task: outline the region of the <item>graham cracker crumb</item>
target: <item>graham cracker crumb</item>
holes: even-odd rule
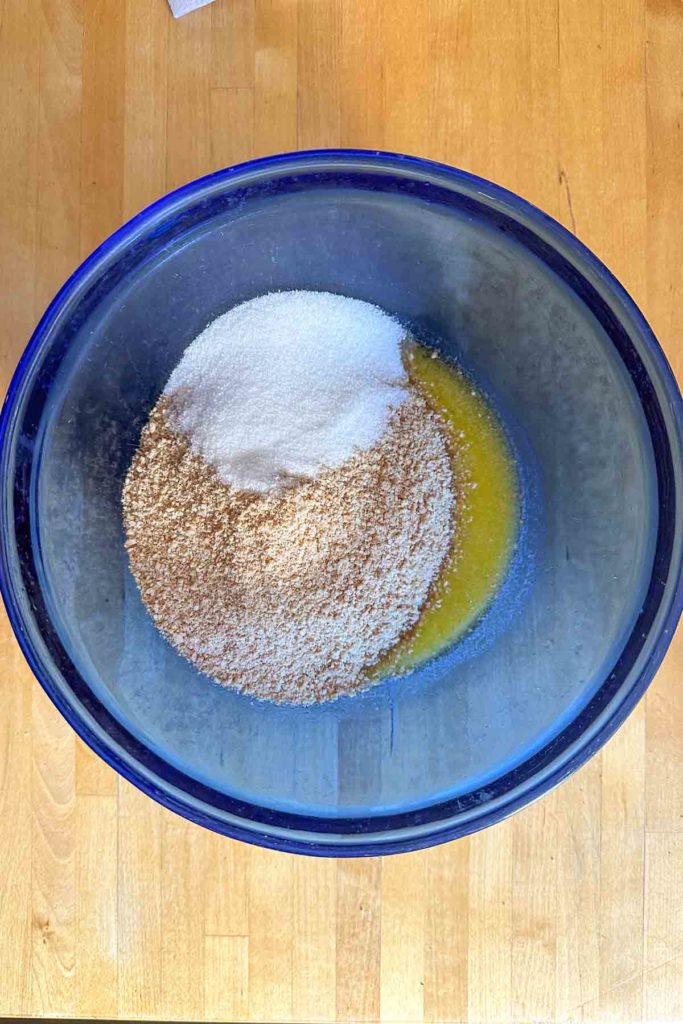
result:
[[[366,672],[416,623],[451,546],[455,509],[453,478],[447,443],[438,417],[416,391],[392,415],[383,437],[370,449],[356,453],[341,466],[279,493],[247,493],[222,482],[216,470],[191,451],[188,438],[171,426],[168,398],[162,397],[151,414],[128,474],[123,491],[123,512],[130,565],[145,604],[162,634],[196,667],[219,682],[259,698],[302,705],[356,692],[374,682]]]

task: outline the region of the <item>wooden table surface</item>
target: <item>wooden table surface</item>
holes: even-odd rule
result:
[[[254,849],[209,834],[162,809],[116,776],[79,742],[36,685],[3,618],[0,628],[0,1014],[276,1021],[658,1022],[683,1020],[683,653],[680,634],[646,698],[603,752],[558,790],[507,822],[470,839],[413,855],[361,861],[312,860]],[[277,150],[340,145],[410,152],[454,163],[516,190],[565,223],[606,261],[644,309],[675,367],[683,371],[683,5],[675,0],[223,0],[174,23],[164,0],[0,0],[0,368],[6,382],[41,310],[68,273],[108,232],[163,192],[216,167]]]

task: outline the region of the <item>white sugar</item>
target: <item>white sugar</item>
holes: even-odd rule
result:
[[[314,478],[324,469],[339,467],[356,452],[369,449],[382,437],[392,412],[408,397],[407,378],[401,361],[401,342],[405,333],[400,324],[378,308],[362,301],[322,292],[295,291],[268,294],[239,305],[210,324],[187,349],[165,388],[174,427],[186,435],[193,451],[215,467],[223,481],[240,490],[264,492],[299,480]]]

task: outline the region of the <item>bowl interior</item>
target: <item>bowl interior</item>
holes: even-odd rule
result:
[[[79,715],[95,715],[110,747],[135,741],[133,759],[155,782],[215,815],[257,817],[280,812],[302,815],[334,833],[369,835],[380,817],[418,809],[419,815],[453,797],[467,813],[495,798],[532,756],[568,732],[612,674],[637,621],[650,588],[660,511],[652,433],[634,377],[610,327],[558,263],[538,231],[512,229],[510,215],[472,189],[442,186],[398,168],[292,168],[219,178],[157,210],[100,253],[54,310],[28,374],[16,427],[19,451],[30,442],[30,478],[25,480],[27,519],[16,562],[17,580],[32,572],[25,612],[56,684]],[[463,643],[405,679],[389,680],[362,695],[312,708],[288,708],[265,704],[220,688],[196,672],[160,637],[141,604],[124,552],[120,508],[121,485],[143,424],[183,349],[207,323],[234,304],[265,291],[295,288],[330,290],[374,302],[396,315],[470,371],[498,410],[517,454],[523,496],[523,523],[509,575],[488,612]],[[166,781],[157,779],[158,764],[169,766]]]

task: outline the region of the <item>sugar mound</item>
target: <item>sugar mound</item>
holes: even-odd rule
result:
[[[279,489],[296,481],[316,477],[322,469],[339,467],[357,451],[370,449],[385,432],[391,413],[409,397],[407,377],[401,359],[402,326],[379,308],[359,300],[323,292],[295,291],[267,294],[237,306],[210,324],[188,347],[165,387],[171,425],[186,435],[192,450],[215,468],[223,481],[239,490],[261,492]]]

